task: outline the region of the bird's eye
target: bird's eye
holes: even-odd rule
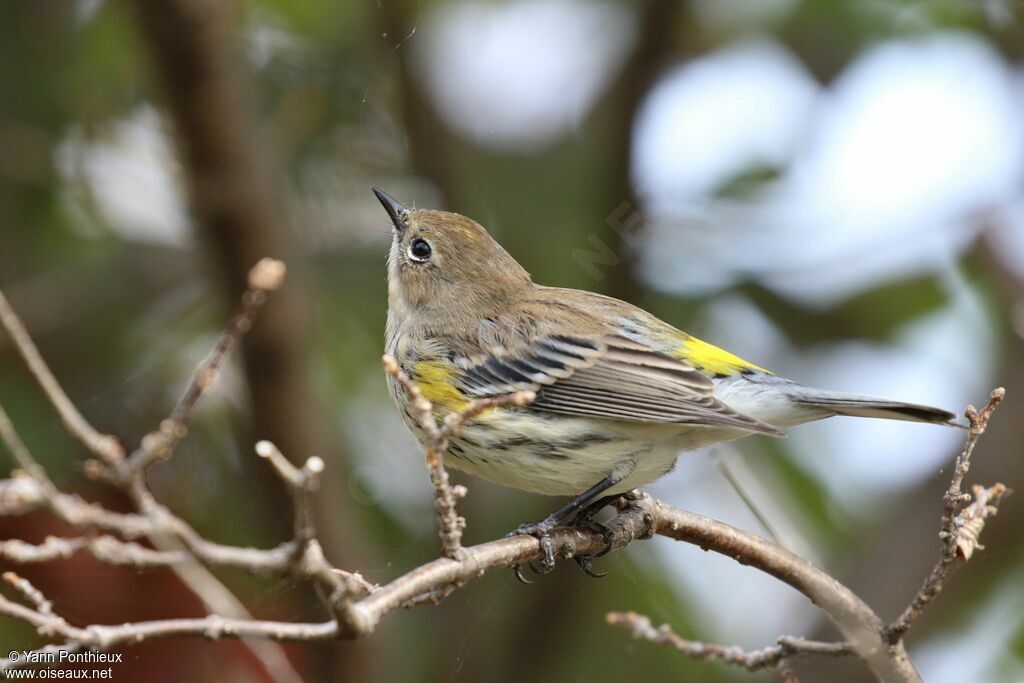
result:
[[[429,243],[425,240],[421,238],[417,238],[409,245],[408,254],[411,259],[418,262],[423,262],[430,258],[432,251],[432,249]]]

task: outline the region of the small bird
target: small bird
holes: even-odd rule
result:
[[[469,420],[451,441],[445,463],[489,481],[535,493],[573,497],[571,501],[540,522],[522,525],[515,531],[545,539],[552,528],[595,511],[623,493],[670,473],[681,452],[754,434],[782,437],[786,428],[838,415],[950,424],[954,414],[927,406],[810,388],[784,378],[681,331],[634,305],[592,292],[536,285],[526,270],[475,221],[460,215],[436,210],[408,209],[387,193],[373,188],[395,228],[388,260],[388,308],[385,349],[413,379],[440,416],[463,409],[470,401],[528,391],[536,393],[529,405],[492,408]],[[398,380],[388,376],[390,393],[407,425],[422,442],[423,433]],[[548,545],[543,566],[549,570],[554,561]]]

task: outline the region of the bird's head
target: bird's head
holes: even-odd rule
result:
[[[393,225],[393,239],[388,261],[389,303],[390,307],[425,313],[435,310],[445,310],[448,315],[460,312],[484,314],[532,285],[529,273],[476,222],[458,214],[435,210],[409,209],[381,190],[374,188],[374,192],[386,211]]]

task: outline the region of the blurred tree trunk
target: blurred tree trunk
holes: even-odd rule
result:
[[[609,170],[608,191],[597,194],[609,202],[601,207],[601,215],[605,217],[599,235],[619,259],[607,269],[606,293],[627,301],[638,302],[641,290],[634,273],[636,248],[639,240],[643,239],[643,221],[640,204],[632,183],[631,164],[633,133],[639,109],[641,105],[667,64],[681,54],[680,47],[689,52],[694,31],[690,30],[692,23],[686,3],[679,0],[647,0],[641,6],[636,48],[603,100],[611,111],[609,128],[612,143],[607,155],[607,166]]]
[[[158,3],[141,0],[135,3],[178,135],[178,143],[186,170],[192,206],[202,237],[211,248],[221,272],[226,301],[233,302],[245,288],[247,271],[264,256],[279,258],[292,266],[301,258],[283,215],[270,169],[268,140],[249,115],[253,107],[244,84],[237,53],[241,49],[229,10],[233,5],[199,0],[176,0]],[[298,459],[320,450],[323,443],[309,388],[306,342],[307,297],[294,277],[280,294],[272,298],[243,345],[257,437],[274,440],[287,455]]]
[[[292,273],[283,290],[270,299],[253,330],[243,340],[242,351],[253,420],[242,440],[246,449],[257,439],[271,439],[289,456],[300,462],[312,454],[325,454],[324,427],[311,384],[307,341],[308,297],[301,278],[293,276],[303,265],[302,241],[289,225],[282,206],[273,160],[273,143],[251,113],[257,108],[245,67],[242,38],[238,29],[240,9],[234,3],[202,0],[132,1],[176,130],[190,195],[200,234],[218,264],[226,301],[234,302],[245,287],[248,270],[263,256],[285,260]],[[366,542],[345,496],[318,496],[329,501],[332,526],[324,539],[336,541],[326,550],[340,566],[365,567]],[[280,482],[264,464],[252,457],[246,483],[267,507],[262,523],[275,526],[281,538],[290,535],[289,503]],[[322,680],[366,680],[372,678],[368,645],[354,644],[319,650]],[[345,461],[334,442],[329,462],[340,471]],[[336,552],[343,538],[345,554]]]
[[[380,4],[381,18],[380,24],[388,44],[396,47],[399,66],[397,74],[402,122],[406,132],[411,167],[419,174],[433,182],[442,195],[442,207],[449,208],[456,199],[455,195],[457,188],[451,157],[452,139],[445,125],[416,80],[409,46],[402,46],[406,38],[413,35],[415,24],[408,18],[402,0],[382,0]]]

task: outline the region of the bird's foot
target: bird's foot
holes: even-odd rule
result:
[[[555,552],[550,532],[560,525],[555,519],[548,518],[540,522],[521,525],[507,535],[507,537],[522,535],[532,536],[538,540],[542,556],[539,563],[529,562],[529,567],[535,574],[542,575],[551,572],[555,566]],[[613,548],[613,539],[611,530],[603,524],[594,520],[593,515],[602,508],[597,507],[581,512],[565,526],[586,529],[600,534],[606,546],[600,552],[590,555],[577,555],[572,558],[586,574],[594,578],[601,578],[607,574],[593,570],[591,560],[607,555]],[[524,576],[522,564],[516,563],[512,567],[516,577],[522,583],[532,583]]]
[[[591,560],[606,556],[613,549],[613,535],[610,529],[605,525],[590,518],[583,520],[574,520],[571,526],[579,528],[584,528],[600,534],[604,542],[605,546],[600,552],[590,555],[578,555],[573,558],[579,567],[589,576],[593,578],[602,578],[607,575],[607,572],[594,571]]]
[[[539,566],[535,565],[532,561],[528,563],[532,571],[537,574],[547,574],[555,568],[555,555],[550,533],[557,525],[557,521],[546,519],[541,522],[522,524],[505,536],[508,537],[523,535],[532,536],[538,540],[542,556]],[[512,567],[516,577],[521,582],[526,584],[533,583],[524,576],[521,563],[516,563]]]

